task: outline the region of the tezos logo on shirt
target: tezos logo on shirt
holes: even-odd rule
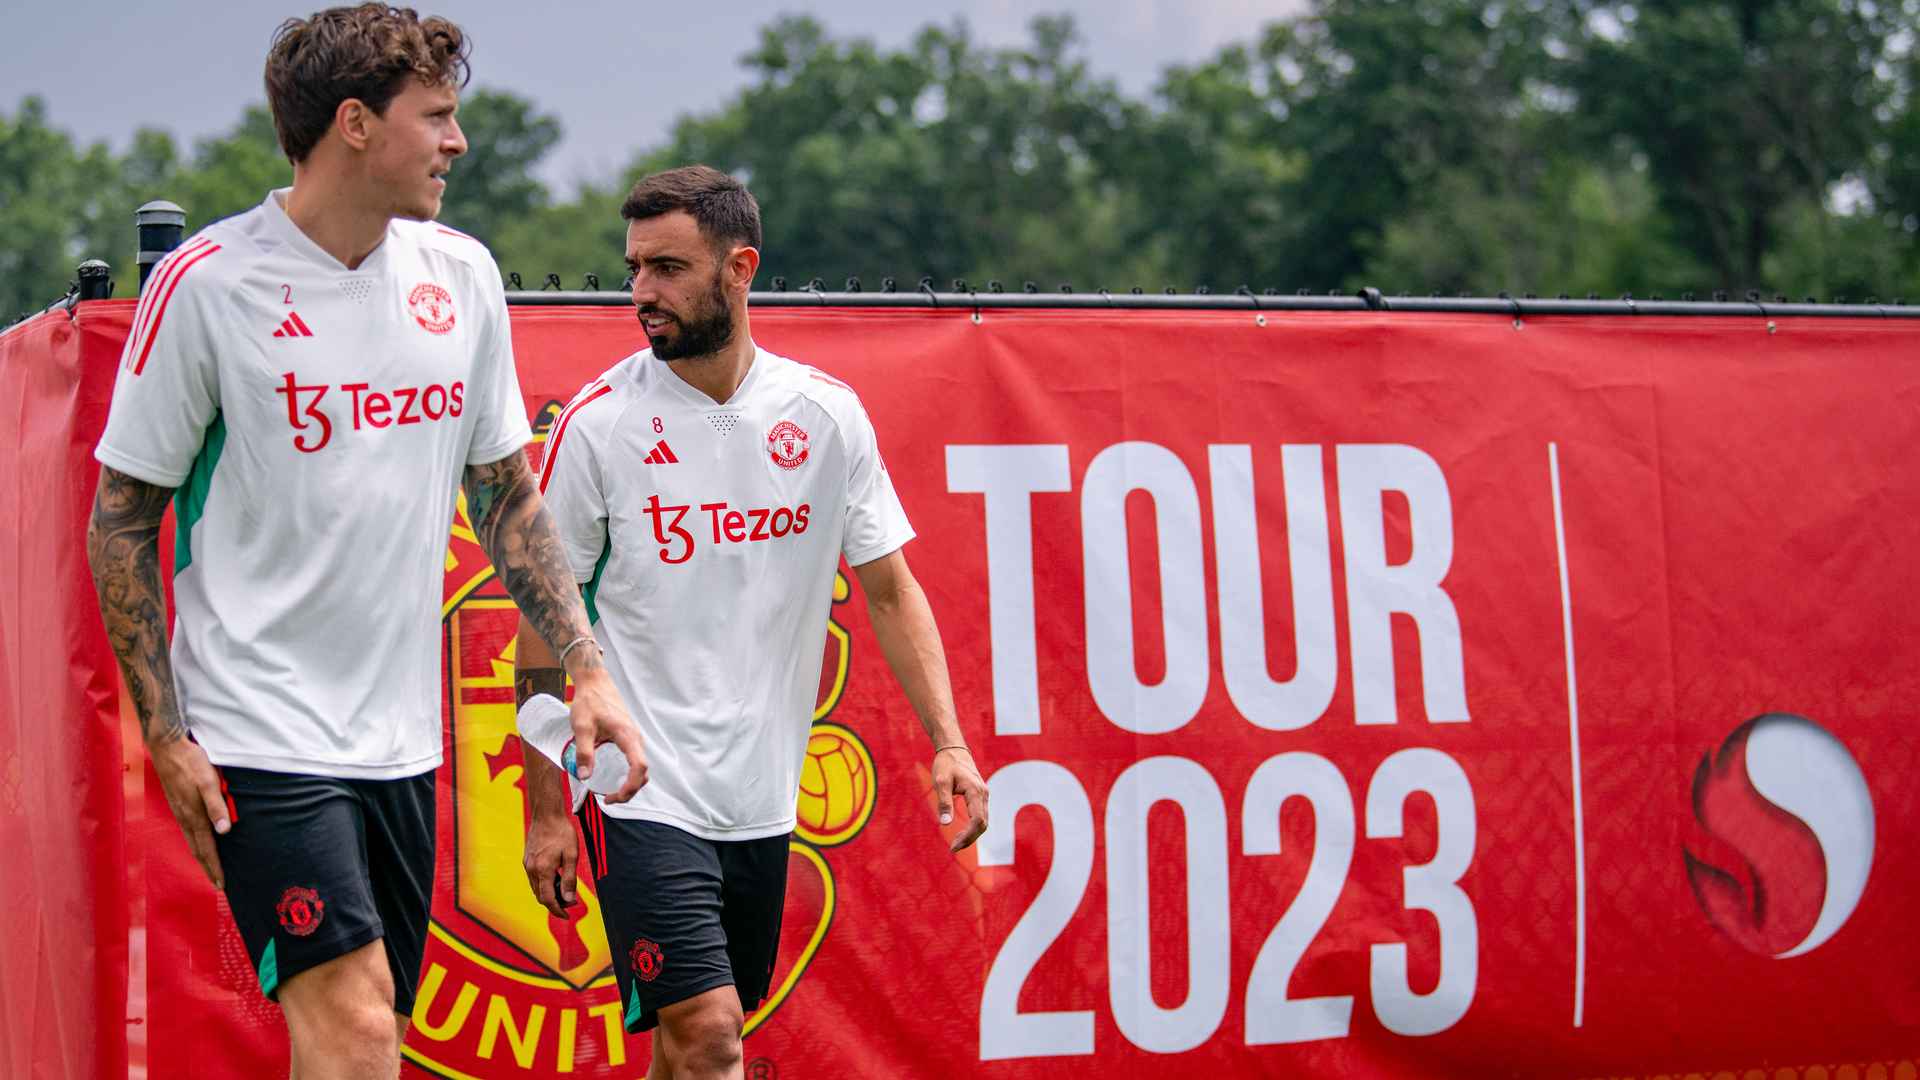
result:
[[[415,285],[408,298],[409,311],[421,327],[431,333],[444,334],[452,330],[455,324],[455,317],[452,299],[449,293],[437,284],[428,282]]]
[[[805,502],[796,507],[734,508],[724,501],[699,504],[698,510],[706,514],[711,530],[711,542],[715,545],[763,542],[806,533],[811,506]],[[655,493],[641,509],[651,519],[660,561],[669,564],[681,564],[691,558],[698,545],[696,534],[683,524],[695,508],[692,504],[667,504]],[[703,535],[709,530],[700,527],[696,516],[692,527]]]
[[[789,470],[797,469],[806,462],[809,454],[809,439],[807,433],[791,421],[781,420],[767,434],[767,446],[771,459],[781,468]]]
[[[285,395],[294,448],[304,453],[315,453],[327,445],[334,430],[329,414],[320,407],[331,391],[337,389],[350,397],[352,430],[359,431],[364,427],[383,428],[461,417],[464,406],[464,383],[456,380],[449,386],[430,384],[423,387],[398,387],[388,391],[375,391],[365,382],[339,384],[337,388],[326,384],[300,384],[294,372],[285,372],[283,385],[275,388],[274,393]]]

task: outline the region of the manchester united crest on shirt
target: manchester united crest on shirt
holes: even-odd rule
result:
[[[455,314],[451,296],[443,287],[430,282],[424,282],[415,286],[408,297],[409,310],[416,322],[429,333],[444,334],[452,330],[455,324]]]
[[[784,469],[791,470],[799,468],[809,457],[809,438],[806,432],[790,421],[782,420],[769,431],[766,442],[769,454],[774,463]]]

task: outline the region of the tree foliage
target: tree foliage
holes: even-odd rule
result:
[[[0,322],[10,321],[12,316],[45,306],[63,294],[77,264],[109,234],[106,220],[111,212],[107,188],[114,182],[115,162],[104,147],[78,148],[66,134],[48,126],[44,101],[30,96],[13,116],[0,115]]]
[[[1635,4],[1597,4],[1588,9],[1569,81],[1583,104],[1582,121],[1596,139],[1622,137],[1645,155],[1664,210],[1675,225],[1677,240],[1710,267],[1715,285],[1742,289],[1765,285],[1764,264],[1795,204],[1820,205],[1839,180],[1863,174],[1883,125],[1879,116],[1894,90],[1879,70],[1901,25],[1896,9],[1875,0],[1745,0],[1709,4],[1680,0],[1642,0]]]
[[[865,41],[835,42],[810,18],[786,17],[767,27],[744,62],[754,82],[718,115],[682,119],[668,145],[645,157],[644,168],[701,160],[747,177],[761,201],[767,235],[766,272],[803,282],[818,273],[839,287],[846,276],[932,278],[944,289],[952,278],[1086,279],[1122,268],[1131,257],[1112,228],[1091,227],[1113,219],[1130,195],[1104,156],[1133,113],[1111,84],[1093,79],[1073,52],[1075,34],[1066,19],[1037,19],[1030,46],[994,51],[975,44],[964,26],[925,29],[903,50],[885,54]]]
[[[546,187],[533,174],[533,170],[561,139],[562,129],[557,118],[538,113],[532,102],[511,94],[483,89],[467,96],[461,103],[457,117],[469,141],[469,151],[453,165],[441,215],[444,220],[492,245],[514,223],[547,206],[551,200]]]
[[[490,242],[504,267],[535,288],[553,271],[572,289],[591,270],[610,288],[621,276],[621,193],[641,173],[700,160],[745,178],[762,202],[767,239],[761,284],[896,280],[1054,286],[1351,289],[1365,283],[1401,292],[1679,293],[1755,289],[1792,295],[1920,296],[1920,60],[1914,56],[1919,0],[1319,0],[1303,15],[1257,28],[1198,63],[1167,68],[1143,97],[1096,76],[1071,21],[1040,17],[1018,47],[986,47],[961,23],[928,26],[898,48],[833,36],[808,17],[781,17],[765,26],[741,61],[746,85],[719,108],[680,118],[662,145],[638,148],[625,173],[557,195],[537,175],[560,136],[560,122],[523,96],[483,89],[467,95],[460,115],[473,149],[454,169],[443,219]],[[132,285],[130,210],[151,197],[180,201],[196,223],[244,209],[291,176],[262,107],[247,108],[229,131],[183,151],[167,133],[143,129],[124,153],[79,145],[48,123],[45,103],[31,97],[0,119],[0,313],[11,314],[56,299],[82,256],[108,256],[125,292]]]

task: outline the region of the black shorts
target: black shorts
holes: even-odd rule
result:
[[[395,990],[394,1010],[401,1015],[411,1015],[423,955],[435,865],[436,814],[434,773],[385,781],[344,779],[225,767],[218,770],[235,819],[229,834],[214,837],[225,878],[225,892],[263,993],[275,1000],[280,986],[294,976],[378,939],[383,940]]]
[[[753,1012],[769,992],[784,910],[789,835],[742,841],[708,841],[666,824],[608,817],[593,798],[581,808],[589,869],[595,879],[628,1031],[636,1033],[656,1028],[660,1009],[721,986],[735,986],[744,1014]]]

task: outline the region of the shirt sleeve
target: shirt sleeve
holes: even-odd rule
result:
[[[858,566],[889,554],[899,549],[915,535],[894,489],[878,448],[876,434],[864,409],[856,400],[842,428],[848,444],[848,479],[846,523],[842,540],[842,551],[849,565]]]
[[[480,289],[483,296],[482,329],[476,340],[477,357],[473,369],[476,385],[469,390],[469,400],[476,413],[466,461],[467,465],[491,464],[525,448],[532,438],[517,374],[503,287],[490,261],[481,273]]]
[[[578,424],[556,422],[549,436],[541,466],[543,500],[556,525],[575,581],[585,585],[594,579],[608,550],[608,514],[599,464],[587,432]],[[574,406],[561,414],[564,419],[571,410],[584,402],[577,398]]]
[[[137,307],[116,378],[107,423],[93,454],[100,463],[139,480],[165,488],[177,488],[185,481],[221,406],[218,366],[208,309],[214,289],[208,287],[209,272],[198,263],[219,254],[204,245],[182,249],[157,266]]]

